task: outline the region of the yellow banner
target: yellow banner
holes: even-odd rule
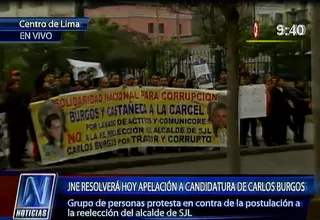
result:
[[[226,122],[227,118],[226,91],[194,90],[188,89],[154,88],[145,88],[117,88],[73,93],[56,97],[49,100],[30,104],[32,117],[37,138],[42,164],[50,164],[72,159],[125,148],[154,146],[181,147],[209,147],[226,145]]]

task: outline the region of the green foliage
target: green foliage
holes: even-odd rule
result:
[[[90,25],[87,32],[84,33],[84,42],[87,47],[89,47],[88,51],[85,52],[85,56],[88,62],[89,61],[99,61],[103,64],[107,61],[108,53],[116,42],[112,35],[114,31],[115,33],[119,29],[118,25],[112,24],[109,23],[107,19],[95,18],[97,19],[91,19],[90,21]]]
[[[207,44],[211,46],[211,48],[215,48],[219,46],[225,48],[226,48],[227,31],[228,27],[225,21],[225,17],[223,16],[219,7],[217,4],[211,4],[209,5],[202,5],[198,6],[195,12],[200,18],[200,36],[203,44]],[[251,30],[252,21],[252,17],[244,17],[239,19],[239,31],[241,36],[249,30]],[[239,43],[240,48],[244,46],[245,41],[240,40]]]
[[[0,81],[8,80],[9,76],[8,72],[13,69],[19,69],[24,75],[25,81],[29,81],[30,87],[40,71],[44,63],[47,63],[50,70],[57,74],[61,71],[67,70],[69,66],[66,58],[75,58],[75,50],[78,45],[89,47],[89,49],[83,52],[83,60],[90,61],[100,62],[106,69],[115,70],[119,68],[137,68],[144,67],[148,56],[148,48],[145,44],[148,40],[147,36],[130,30],[121,29],[118,25],[111,23],[106,19],[97,18],[99,19],[91,19],[88,31],[84,33],[72,32],[68,32],[64,33],[62,42],[58,44],[20,44],[0,45],[0,69],[6,77],[2,77]]]
[[[141,69],[145,67],[149,54],[149,49],[147,44],[144,44],[150,40],[146,35],[136,32],[132,30],[125,29],[121,29],[113,33],[112,37],[114,40],[114,44],[110,51],[109,51],[106,65],[106,68],[113,69],[132,68]]]
[[[71,57],[73,53],[72,47],[75,45],[75,33],[64,33],[62,42],[58,44],[27,44],[23,45],[24,51],[22,55],[23,59],[29,64],[30,72],[39,72],[41,68],[44,63],[48,63],[49,69],[52,69],[58,66],[62,69],[66,69],[68,66],[66,59]]]

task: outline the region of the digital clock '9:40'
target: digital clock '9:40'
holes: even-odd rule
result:
[[[277,35],[280,36],[304,36],[306,33],[306,26],[301,24],[297,25],[298,24],[294,24],[290,26],[287,26],[280,24],[276,26],[277,31]]]

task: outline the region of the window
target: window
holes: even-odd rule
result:
[[[276,13],[275,16],[275,20],[276,24],[283,24],[283,14],[279,13]]]
[[[263,24],[269,25],[270,21],[270,15],[268,14],[260,14],[259,16],[258,14],[260,22]]]
[[[154,24],[152,23],[148,23],[148,33],[154,33]]]
[[[9,11],[10,10],[10,6],[9,3],[5,3],[3,2],[1,3],[0,4],[0,11],[2,12]]]
[[[38,1],[31,2],[29,3],[31,7],[35,7],[42,6],[43,5],[43,1],[40,0]]]
[[[183,25],[179,24],[179,34],[182,34],[182,26]]]
[[[164,24],[162,23],[160,23],[158,29],[159,33],[162,34],[164,33]]]

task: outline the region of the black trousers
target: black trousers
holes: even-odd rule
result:
[[[279,145],[286,144],[287,142],[287,128],[289,124],[290,116],[289,114],[285,115],[286,114],[278,114],[280,115],[275,115],[273,116],[274,126],[274,141]]]
[[[248,119],[241,119],[240,122],[240,145],[246,145],[247,143],[247,138],[249,130],[250,129],[251,136],[252,142],[254,145],[258,144],[257,135],[256,136],[257,119],[255,118],[250,118]]]
[[[263,138],[266,145],[271,145],[273,142],[274,137],[273,136],[273,129],[274,129],[272,117],[269,116],[265,117],[259,118],[260,123],[261,123],[263,135]]]
[[[296,128],[296,134],[299,139],[304,140],[304,134],[305,118],[305,114],[304,114],[300,112],[294,112],[292,116],[293,116],[293,122]]]
[[[28,139],[27,130],[16,130],[12,131],[9,131],[9,146],[10,150],[9,161],[11,166],[14,167],[18,165],[22,162],[22,158],[26,148],[26,146]]]

